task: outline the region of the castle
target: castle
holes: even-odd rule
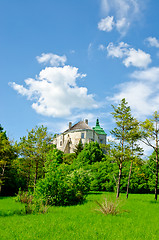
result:
[[[80,121],[74,125],[72,125],[72,122],[69,122],[69,127],[67,130],[60,134],[57,134],[53,141],[53,144],[55,144],[57,148],[65,153],[73,153],[75,147],[79,142],[81,139],[82,144],[89,143],[92,141],[97,142],[100,144],[106,144],[106,134],[103,129],[103,128],[100,127],[99,121],[97,118],[96,125],[96,126],[92,128],[88,125],[88,121],[86,118],[85,121]]]

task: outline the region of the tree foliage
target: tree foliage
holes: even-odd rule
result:
[[[11,164],[12,159],[16,157],[15,152],[13,147],[11,143],[6,135],[6,132],[4,132],[2,127],[0,124],[0,192],[1,194],[2,185],[3,185],[5,180],[7,176],[6,175],[6,169],[8,169]]]
[[[155,200],[157,200],[158,190],[158,169],[159,159],[158,154],[159,148],[158,150],[159,132],[159,113],[156,111],[155,111],[152,117],[152,119],[146,119],[141,125],[143,138],[142,141],[147,145],[153,148],[153,149],[155,153],[156,163],[155,178],[156,176],[155,185]]]
[[[91,177],[91,182],[90,189],[94,191],[107,191],[109,192],[114,191],[115,185],[114,173],[117,171],[116,164],[113,164],[112,159],[110,156],[105,156],[102,161],[98,162],[95,162],[91,165],[86,168],[89,169],[90,169]]]
[[[102,161],[102,160],[104,156],[103,152],[102,151],[102,150],[97,142],[91,142],[88,144],[86,143],[83,150],[80,152],[77,158],[77,163],[80,163],[84,165],[87,164],[93,164],[94,162],[98,162]]]
[[[27,182],[27,188],[30,187],[35,187],[36,181],[40,178],[44,176],[44,165],[46,157],[47,152],[54,148],[53,144],[52,143],[52,136],[49,135],[46,128],[43,126],[36,127],[30,131],[28,131],[28,135],[21,138],[19,143],[17,145],[18,152],[19,154],[19,158],[17,162],[17,166],[19,170],[19,172],[23,175]]]
[[[84,147],[82,143],[81,139],[80,139],[78,144],[75,145],[74,152],[76,156],[77,157],[81,151],[82,151]]]
[[[72,168],[68,165],[64,164],[60,164],[57,162],[55,157],[51,162],[48,158],[45,164],[45,169],[46,173],[44,178],[38,181],[36,185],[35,192],[35,198],[41,198],[44,204],[59,206],[73,205],[76,204],[81,203],[84,201],[87,194],[89,190],[90,183],[90,179],[87,172],[81,168],[77,170],[72,170]]]
[[[55,205],[70,205],[80,203],[84,201],[89,190],[106,191],[117,191],[117,199],[120,192],[127,192],[127,198],[129,192],[134,193],[151,193],[155,188],[155,198],[157,201],[158,185],[158,131],[159,115],[156,111],[153,115],[152,119],[146,119],[139,127],[139,122],[132,116],[130,107],[124,98],[122,99],[118,106],[112,106],[113,110],[112,114],[115,120],[116,127],[110,133],[115,137],[115,141],[110,144],[104,145],[100,145],[96,142],[92,142],[88,143],[83,146],[81,141],[76,146],[73,153],[69,154],[65,154],[56,148],[52,143],[52,136],[49,135],[46,128],[42,126],[36,127],[27,133],[27,136],[22,137],[18,143],[12,144],[7,137],[6,133],[0,125],[0,189],[2,185],[3,194],[7,192],[8,194],[17,192],[18,186],[25,190],[32,190],[32,196],[35,207],[42,202],[42,209],[46,204]],[[149,146],[150,145],[154,151],[147,161],[141,159],[142,155],[142,150],[137,140],[140,140]],[[30,192],[21,197],[30,196]]]
[[[138,136],[137,132],[135,132],[136,127],[139,123],[132,117],[131,112],[130,106],[128,106],[128,104],[125,99],[123,99],[122,99],[118,106],[116,106],[112,105],[114,112],[112,112],[112,114],[115,120],[116,126],[111,132],[111,134],[115,137],[117,141],[114,145],[114,147],[112,150],[112,155],[114,159],[117,163],[119,168],[119,173],[117,185],[117,198],[119,197],[120,187],[121,178],[122,174],[123,163],[129,160],[130,152],[130,144],[132,147],[132,142],[136,141]]]

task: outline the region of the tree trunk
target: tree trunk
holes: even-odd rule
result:
[[[27,176],[27,191],[28,191],[30,179],[30,171]]]
[[[128,198],[129,187],[131,175],[132,170],[133,160],[131,162],[129,173],[128,182],[127,187],[127,191],[126,198]]]
[[[121,179],[122,169],[123,155],[122,155],[121,160],[121,161],[119,165],[119,175],[117,189],[117,193],[116,198],[119,198],[120,187],[120,183]],[[122,154],[124,153],[124,141],[122,138]],[[123,130],[124,132],[124,128],[123,126]]]
[[[38,175],[38,161],[36,161],[36,167],[35,172],[34,185],[34,190],[35,188],[35,187]]]
[[[122,163],[120,163],[119,168],[119,175],[117,187],[117,193],[116,198],[119,198],[120,187],[120,183],[122,171]]]
[[[157,201],[158,187],[158,124],[157,126],[158,122],[156,119],[156,150],[155,148],[156,152],[156,174],[155,189],[155,200]]]
[[[157,202],[158,188],[158,149],[157,147],[156,154],[156,175],[155,188],[155,199]]]
[[[30,182],[31,170],[31,164],[29,164],[29,168],[27,174],[27,190],[28,192]]]
[[[2,180],[4,176],[4,173],[6,165],[5,163],[2,168],[2,173],[0,175],[0,192],[1,194],[2,186]]]

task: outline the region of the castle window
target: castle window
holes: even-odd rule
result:
[[[60,146],[62,146],[62,141],[60,141]]]
[[[81,133],[81,139],[84,139],[84,133]]]

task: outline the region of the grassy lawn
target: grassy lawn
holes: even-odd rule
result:
[[[23,214],[24,209],[23,205],[14,201],[14,198],[8,197],[4,198],[0,198],[0,240],[21,239],[36,239],[34,240],[41,239],[48,240],[46,239],[77,240],[79,239],[84,240],[90,239],[115,240],[119,239],[122,240],[136,239],[159,240],[159,225],[158,221],[159,217],[159,202],[154,202],[154,195],[145,194],[145,195],[130,194],[128,200],[125,199],[125,194],[121,194],[120,198],[122,201],[122,209],[128,210],[116,216],[107,216],[94,210],[98,208],[94,200],[101,200],[109,196],[115,197],[113,193],[104,193],[100,194],[88,194],[86,204],[68,207],[50,207],[48,213],[44,214],[26,215]]]

